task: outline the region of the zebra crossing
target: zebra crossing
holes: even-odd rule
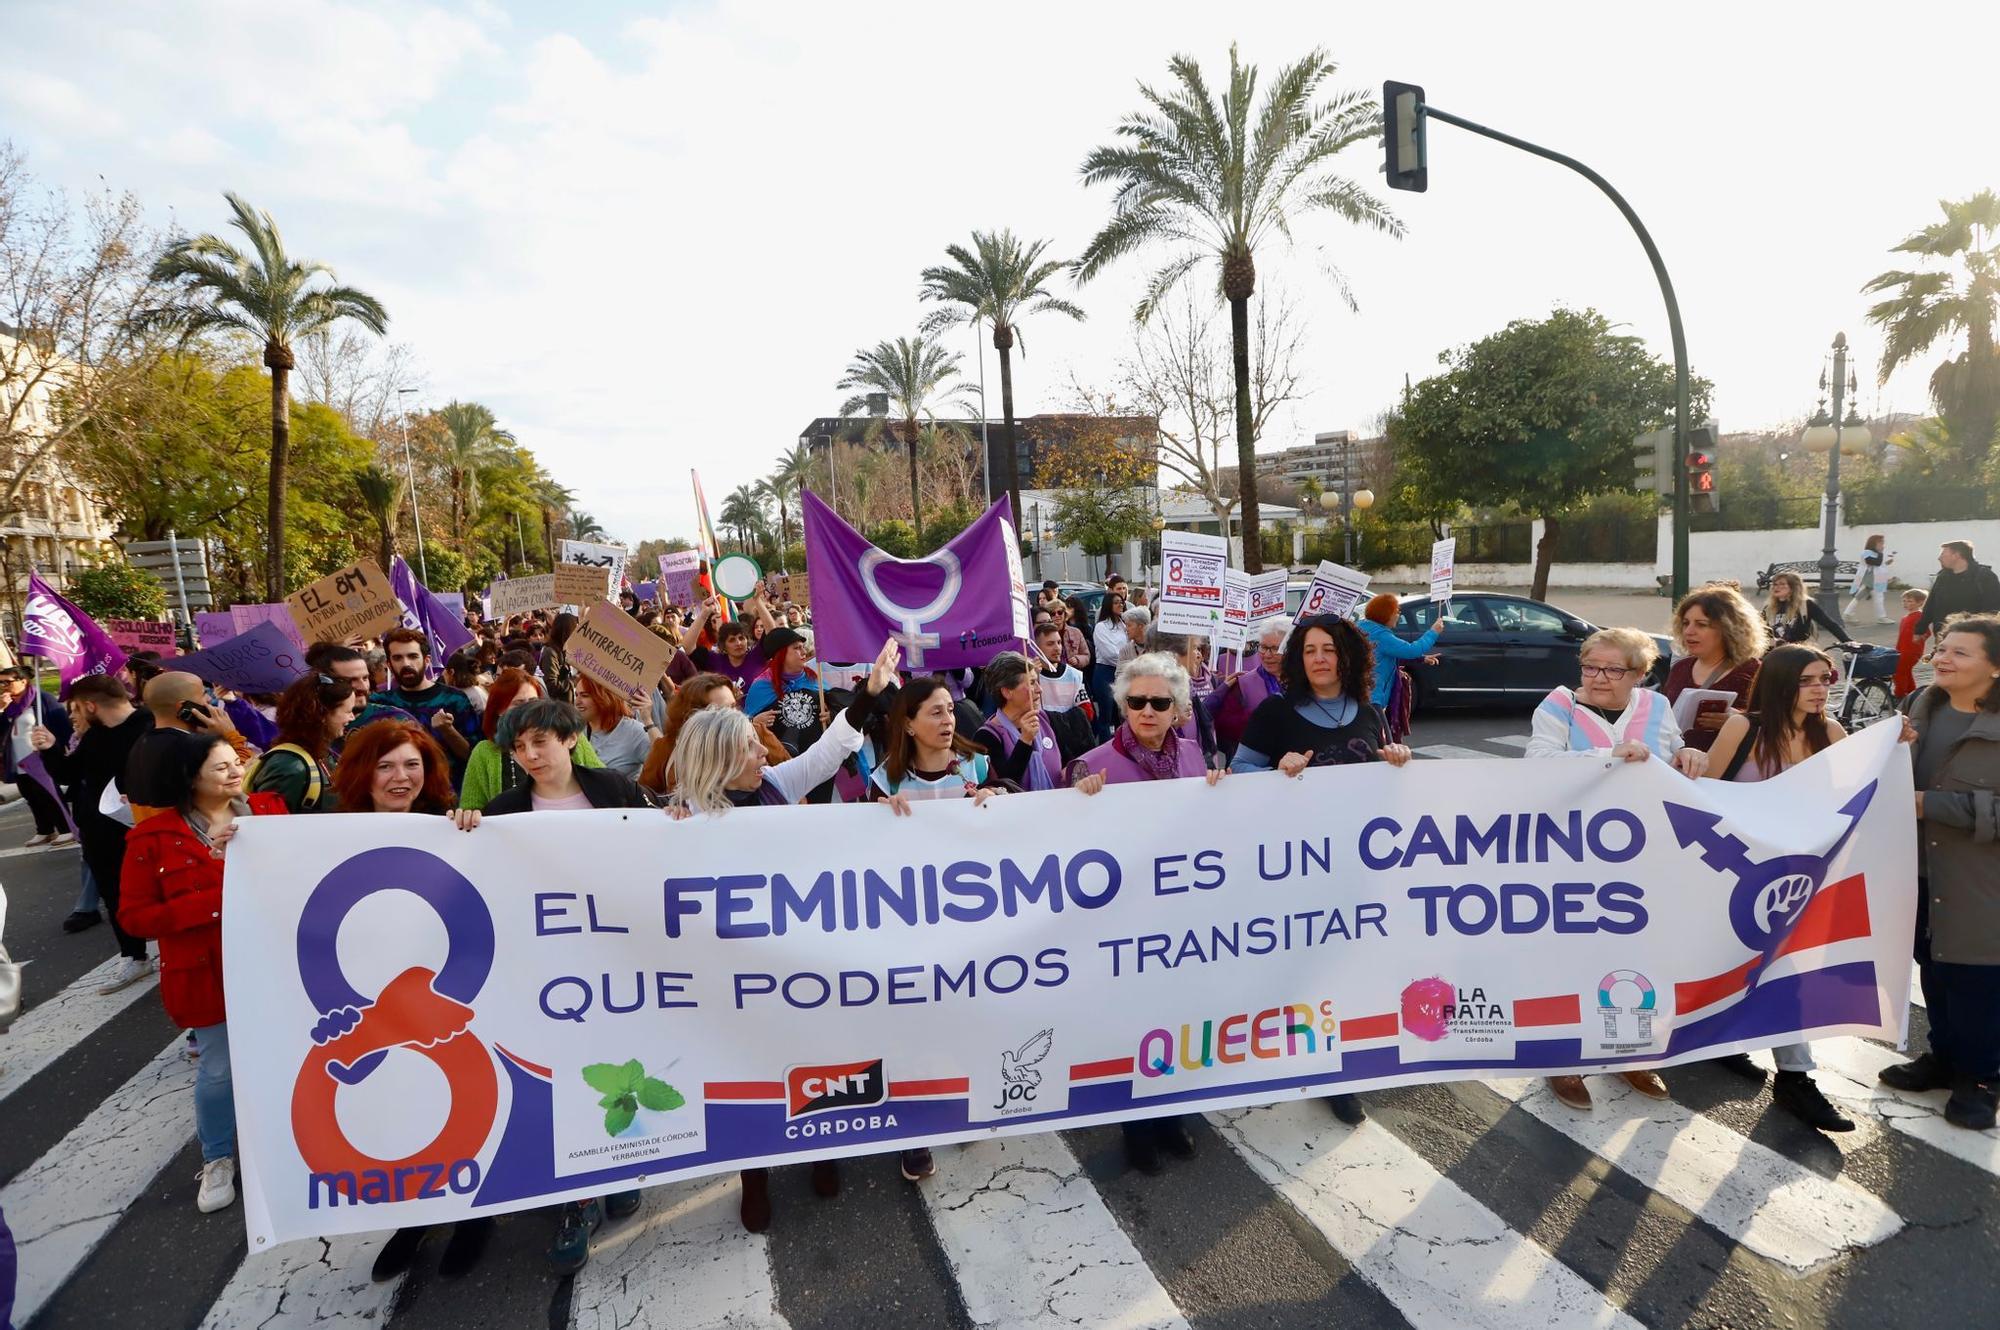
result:
[[[192,1207],[191,1060],[148,983],[101,996],[102,965],[43,996],[29,966],[30,1008],[0,1045],[0,1203],[21,1251],[15,1324],[33,1330],[150,1318],[218,1330],[300,1326],[431,1327],[537,1325],[615,1330],[884,1325],[979,1327],[1119,1326],[1652,1327],[1681,1324],[1875,1326],[1960,1322],[1967,1309],[2000,1305],[2000,1132],[1968,1133],[1941,1120],[1942,1094],[1901,1095],[1874,1080],[1897,1052],[1861,1038],[1818,1041],[1819,1083],[1860,1125],[1836,1142],[1794,1123],[1745,1082],[1704,1066],[1667,1069],[1672,1102],[1641,1099],[1613,1078],[1592,1078],[1596,1107],[1585,1115],[1558,1105],[1539,1081],[1462,1082],[1369,1093],[1370,1121],[1350,1129],[1310,1098],[1211,1114],[1195,1124],[1198,1154],[1151,1178],[1125,1171],[1116,1127],[979,1141],[937,1150],[937,1175],[914,1187],[896,1178],[893,1158],[845,1160],[840,1197],[813,1197],[800,1168],[773,1170],[774,1225],[762,1236],[741,1230],[733,1174],[649,1189],[638,1214],[600,1230],[589,1266],[569,1281],[551,1277],[540,1257],[551,1227],[545,1215],[504,1216],[480,1269],[456,1284],[436,1275],[437,1236],[404,1278],[375,1284],[369,1269],[386,1233],[317,1240],[246,1253],[240,1208],[202,1217]],[[38,859],[52,877],[75,856]]]

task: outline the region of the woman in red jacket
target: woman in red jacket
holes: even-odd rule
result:
[[[176,796],[173,808],[139,824],[129,833],[121,876],[120,925],[135,937],[159,940],[161,997],[171,1019],[193,1032],[199,1056],[194,1096],[195,1124],[204,1157],[197,1206],[203,1214],[222,1210],[235,1200],[235,1121],[224,999],[220,917],[226,848],[243,816],[285,814],[284,800],[276,794],[243,795],[244,764],[230,744],[218,735],[190,733],[173,748],[165,777]]]

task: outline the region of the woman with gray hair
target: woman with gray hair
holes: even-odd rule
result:
[[[1253,714],[1266,698],[1284,692],[1279,674],[1286,646],[1294,626],[1292,618],[1281,614],[1265,620],[1257,629],[1255,662],[1246,669],[1228,678],[1203,703],[1213,721],[1219,751],[1226,758],[1232,757]]]
[[[1179,735],[1197,743],[1208,766],[1227,766],[1227,761],[1221,755],[1213,720],[1204,704],[1213,684],[1203,649],[1204,639],[1191,635],[1162,632],[1156,627],[1149,631],[1146,646],[1148,652],[1164,653],[1177,662],[1186,673],[1188,681],[1188,699],[1177,717]]]

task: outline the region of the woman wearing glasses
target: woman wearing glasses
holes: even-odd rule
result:
[[[1580,647],[1581,680],[1576,690],[1558,685],[1536,708],[1526,757],[1588,756],[1640,763],[1658,757],[1692,779],[1707,771],[1708,754],[1685,745],[1667,698],[1639,685],[1656,660],[1657,650],[1650,635],[1631,628],[1609,628],[1593,633]],[[1558,1100],[1573,1109],[1590,1110],[1592,1100],[1581,1075],[1549,1077],[1550,1088]],[[1650,1069],[1617,1072],[1639,1094],[1664,1101],[1669,1095],[1663,1080]]]

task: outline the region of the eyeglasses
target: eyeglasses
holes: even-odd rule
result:
[[[1597,677],[1613,681],[1621,680],[1635,671],[1627,667],[1611,667],[1585,664],[1580,667],[1582,676],[1586,678]]]
[[[1172,709],[1176,703],[1171,696],[1146,696],[1128,695],[1125,704],[1128,709],[1141,709],[1150,708],[1163,713]]]

